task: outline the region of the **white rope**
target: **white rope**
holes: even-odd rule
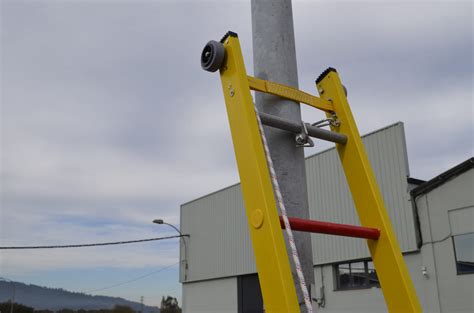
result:
[[[269,149],[267,141],[264,133],[262,124],[259,113],[254,102],[254,107],[258,123],[260,133],[270,174],[274,191],[278,206],[280,209],[285,227],[291,251],[297,274],[299,281],[300,288],[302,292],[307,310],[308,313],[312,313],[313,312],[310,298],[304,277],[298,254],[293,235],[289,221],[286,209],[276,175],[273,162],[271,158]]]

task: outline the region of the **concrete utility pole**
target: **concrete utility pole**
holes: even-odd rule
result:
[[[254,73],[256,77],[295,87],[298,87],[297,69],[291,0],[251,0],[253,45]],[[309,214],[304,155],[304,148],[296,148],[295,135],[275,128],[265,127],[265,134],[268,140],[271,156],[274,163],[277,176],[289,216],[309,219]],[[301,118],[300,104],[267,94],[256,93],[256,105],[260,111],[299,122]],[[310,234],[305,232],[295,232],[294,235],[306,283],[309,289],[314,282],[314,277]],[[296,285],[301,312],[307,312],[299,285],[293,262],[291,260],[293,277]]]

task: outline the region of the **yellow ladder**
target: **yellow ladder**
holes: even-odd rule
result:
[[[409,313],[422,311],[418,300],[379,189],[346,97],[345,90],[335,69],[330,68],[323,72],[315,82],[320,98],[291,87],[247,76],[239,41],[236,33],[228,32],[220,42],[210,41],[205,47],[201,56],[202,69],[213,72],[219,70],[227,109],[249,227],[266,312],[300,312],[296,291],[287,254],[274,191],[259,128],[259,117],[264,124],[294,132],[303,134],[303,145],[307,135],[334,142],[336,146],[362,227],[290,218],[291,229],[295,230],[365,238],[376,270],[389,312]],[[303,124],[296,125],[290,121],[260,113],[258,118],[252,99],[251,90],[268,93],[312,106],[325,112],[330,122],[331,131]]]

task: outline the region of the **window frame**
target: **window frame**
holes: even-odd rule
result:
[[[334,282],[333,289],[335,291],[341,291],[356,290],[376,288],[380,288],[380,282],[377,284],[370,284],[368,264],[369,262],[373,263],[372,259],[363,259],[353,260],[335,263],[332,265],[333,269]],[[352,264],[360,263],[362,262],[364,266],[365,280],[364,285],[344,287],[341,286],[339,271],[339,267],[342,265],[347,265],[349,268],[349,284],[353,284]],[[374,266],[374,270],[376,274],[376,271]]]
[[[455,237],[463,236],[464,235],[474,235],[474,232],[467,232],[469,233],[465,233],[451,236],[453,248],[455,265],[457,275],[470,275],[474,274],[474,270],[467,272],[460,272],[459,270],[458,263],[455,240]]]

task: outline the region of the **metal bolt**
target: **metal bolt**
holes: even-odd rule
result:
[[[318,90],[320,94],[323,94],[324,93],[324,89],[320,88]]]
[[[299,145],[304,145],[305,143],[305,139],[304,135],[300,134],[297,134],[295,138],[296,143]]]

